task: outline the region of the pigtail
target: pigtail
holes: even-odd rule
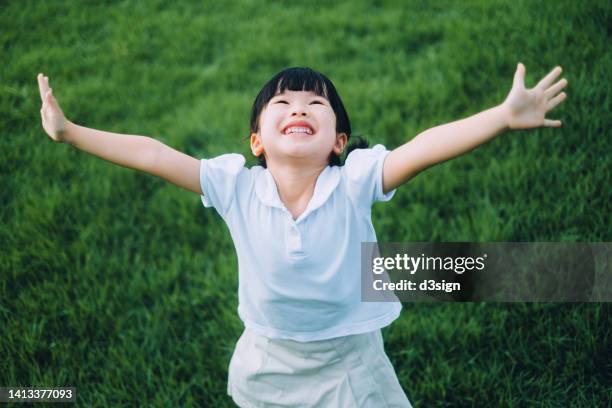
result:
[[[369,142],[364,138],[360,136],[352,136],[352,141],[345,150],[345,154],[343,159],[337,156],[332,153],[330,160],[330,165],[336,165],[340,166],[343,165],[346,159],[351,152],[356,149],[363,149],[369,147]]]
[[[361,149],[368,148],[369,146],[369,142],[364,138],[360,136],[353,136],[354,140],[350,143],[346,150],[346,154],[345,159],[353,150],[357,149]]]
[[[353,139],[346,149],[345,153],[343,158],[332,153],[330,155],[329,160],[330,166],[340,166],[344,165],[345,160],[352,151],[356,149],[363,149],[369,147],[369,142],[364,138],[360,136],[352,136],[351,139]]]

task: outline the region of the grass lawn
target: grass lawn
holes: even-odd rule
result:
[[[36,74],[44,71],[69,120],[85,126],[121,133],[148,135],[199,159],[235,151],[252,159],[248,143],[250,106],[262,85],[278,71],[289,66],[310,66],[333,80],[350,114],[354,134],[394,149],[427,128],[471,115],[503,102],[519,60],[527,66],[526,85],[531,87],[557,64],[564,68],[568,99],[549,116],[563,121],[563,127],[506,133],[469,154],[432,168],[400,188],[392,201],[374,206],[372,217],[380,242],[429,241],[559,241],[609,242],[612,236],[611,65],[612,6],[606,1],[380,1],[307,2],[17,1],[0,4],[0,155],[0,386],[76,386],[79,406],[234,406],[226,394],[227,366],[243,326],[237,315],[237,259],[228,230],[214,210],[203,208],[200,197],[148,175],[113,165],[63,144],[54,144],[41,128]],[[442,303],[406,304],[400,318],[383,330],[386,347],[404,390],[415,407],[600,407],[612,400],[612,323],[610,303]]]

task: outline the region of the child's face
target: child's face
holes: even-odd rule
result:
[[[254,154],[258,155],[257,142],[261,143],[268,165],[272,162],[304,162],[327,165],[331,153],[340,154],[346,143],[346,134],[336,134],[336,116],[328,100],[311,91],[286,91],[272,98],[260,115],[259,132],[251,138],[251,144]]]

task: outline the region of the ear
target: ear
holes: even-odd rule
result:
[[[252,152],[256,157],[261,155],[264,151],[263,145],[259,137],[256,133],[252,133],[251,136],[250,142],[251,146],[251,150]]]
[[[336,139],[333,149],[334,153],[339,156],[344,150],[346,146],[348,139],[348,137],[346,133],[338,133]]]

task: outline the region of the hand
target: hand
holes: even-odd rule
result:
[[[560,75],[562,71],[561,67],[556,67],[548,74],[532,89],[526,89],[524,84],[525,68],[523,64],[519,63],[514,76],[513,87],[502,105],[505,109],[508,115],[507,120],[510,129],[526,129],[539,127],[543,126],[548,127],[561,127],[561,120],[551,120],[545,118],[546,113],[554,108],[566,99],[566,93],[563,92],[559,93],[569,82],[564,78],[552,85],[555,79]]]
[[[42,104],[41,113],[42,121],[42,125],[45,131],[52,140],[58,142],[65,142],[66,133],[69,122],[65,117],[57,101],[53,95],[52,90],[49,86],[49,78],[40,73],[37,76]]]

